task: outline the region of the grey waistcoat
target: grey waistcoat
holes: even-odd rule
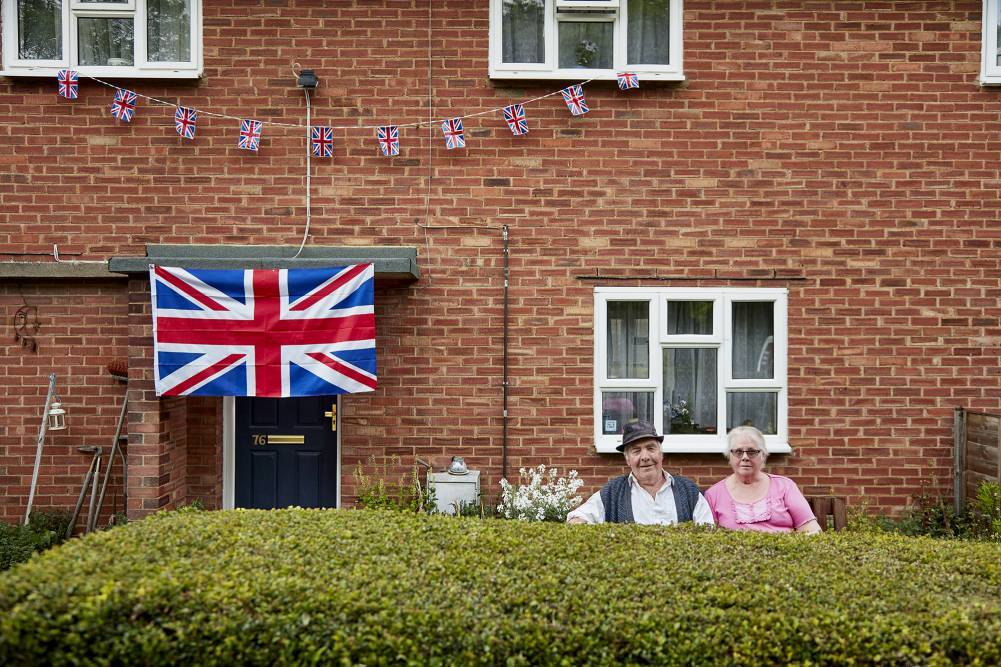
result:
[[[600,492],[605,511],[605,521],[613,523],[630,523],[634,522],[631,503],[631,492],[628,474],[613,479],[606,483]],[[700,491],[693,481],[681,476],[672,476],[673,483],[672,488],[679,522],[692,522],[694,509],[699,499]]]

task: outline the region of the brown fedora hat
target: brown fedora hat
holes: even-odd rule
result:
[[[625,447],[635,441],[647,439],[653,439],[663,443],[664,435],[658,435],[655,428],[650,423],[642,421],[638,421],[624,425],[622,443],[616,447],[616,451],[623,452]]]

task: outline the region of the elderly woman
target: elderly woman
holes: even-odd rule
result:
[[[733,473],[709,489],[704,495],[718,525],[728,529],[768,532],[801,532],[810,534],[820,532],[820,527],[807,501],[795,483],[790,478],[763,472],[768,453],[764,437],[758,429],[750,426],[740,426],[729,431],[724,456],[729,460]]]

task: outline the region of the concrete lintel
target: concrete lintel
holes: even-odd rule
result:
[[[231,269],[236,268],[309,268],[365,262],[373,262],[377,279],[416,281],[419,277],[416,247],[394,246],[312,246],[304,248],[299,257],[293,259],[297,246],[172,245],[159,245],[149,244],[146,257],[127,256],[110,258],[109,267],[112,272],[127,274],[146,273],[150,264],[191,268]]]
[[[123,276],[111,272],[107,262],[54,261],[37,262],[16,261],[12,262],[0,262],[0,279],[27,279],[38,280],[42,279],[63,280],[111,279],[121,280]]]

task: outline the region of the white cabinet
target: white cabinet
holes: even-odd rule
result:
[[[478,503],[479,499],[479,471],[471,470],[467,474],[457,475],[446,472],[428,474],[428,485],[435,490],[438,511],[448,514],[456,514],[456,509],[460,504],[471,505]]]

